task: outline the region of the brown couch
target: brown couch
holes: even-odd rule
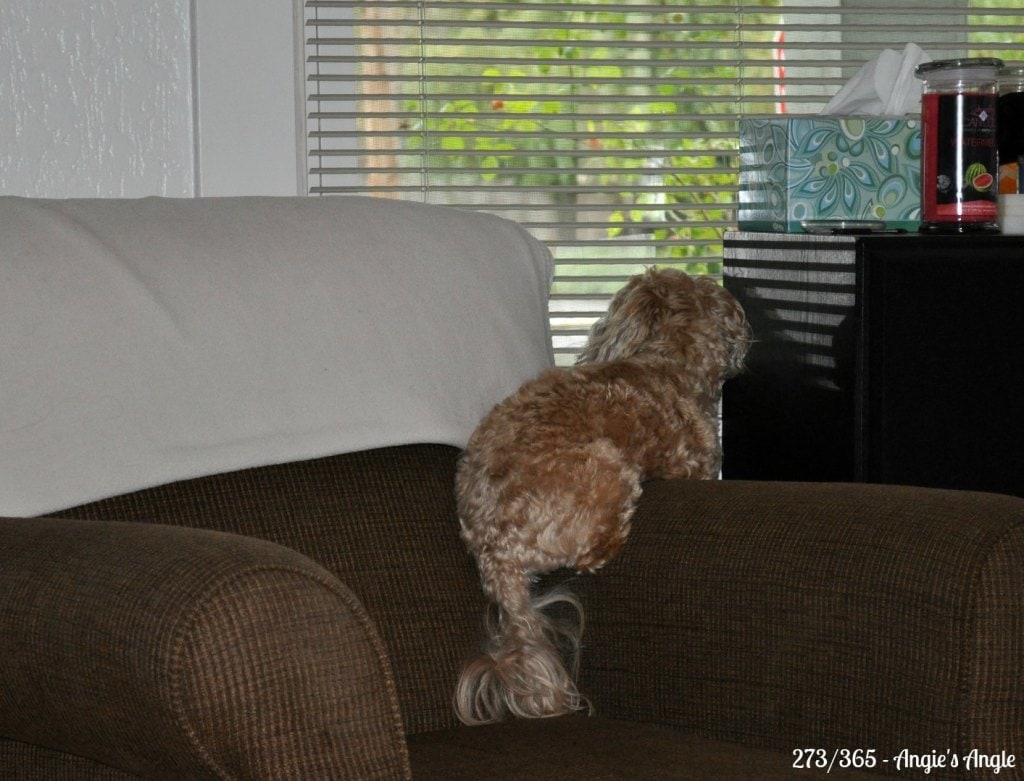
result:
[[[961,778],[987,778],[992,771],[967,770],[968,761],[1001,762],[1000,778],[1024,778],[1024,500],[987,494],[869,485],[654,481],[646,485],[630,539],[618,558],[594,576],[559,573],[582,597],[587,621],[579,685],[594,705],[594,714],[472,728],[459,726],[449,704],[459,667],[482,643],[483,600],[472,561],[459,541],[452,489],[458,445],[409,442],[189,476],[25,517],[0,520],[0,777],[7,779],[569,779],[863,778],[866,771],[904,777]]]

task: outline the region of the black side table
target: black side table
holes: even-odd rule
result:
[[[723,401],[724,477],[750,479],[867,481],[983,490],[1024,495],[1024,237],[900,235],[826,236],[735,232],[727,234],[724,245],[726,286],[744,305],[757,339],[750,351],[747,372],[727,383]]]

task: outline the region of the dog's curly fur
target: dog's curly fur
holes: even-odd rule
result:
[[[583,627],[558,626],[543,610],[558,601],[582,611],[576,599],[563,591],[533,597],[531,589],[535,576],[564,567],[593,572],[615,555],[626,539],[644,478],[715,478],[722,462],[718,428],[718,405],[724,380],[740,370],[751,335],[742,310],[734,298],[711,278],[694,278],[678,270],[653,268],[633,278],[614,297],[605,316],[595,324],[575,367],[548,370],[495,407],[473,433],[457,470],[456,491],[463,539],[476,558],[484,592],[499,607],[487,651],[464,668],[454,699],[456,714],[466,724],[482,724],[506,718],[555,716],[587,707],[561,657],[565,651],[575,660]]]

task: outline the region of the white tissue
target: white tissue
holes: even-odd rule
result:
[[[896,116],[919,112],[922,82],[914,76],[916,66],[932,59],[915,43],[907,43],[902,53],[887,48],[862,67],[853,78],[844,85],[822,110],[823,114]]]

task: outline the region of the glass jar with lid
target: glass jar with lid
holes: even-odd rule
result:
[[[928,62],[917,66],[915,74],[923,80],[922,97],[922,214],[921,231],[926,232],[998,232],[998,166],[997,121],[998,75],[1004,63],[999,58],[966,58]]]

